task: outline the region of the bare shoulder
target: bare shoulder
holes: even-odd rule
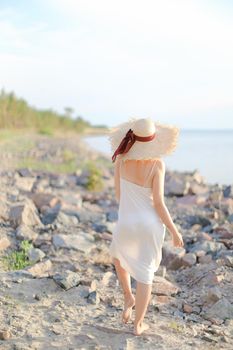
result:
[[[161,171],[165,171],[165,163],[163,159],[159,158],[157,158],[156,161],[156,166],[157,170]]]
[[[119,167],[121,163],[121,158],[119,154],[118,157],[116,159],[115,163],[115,167],[118,168]]]

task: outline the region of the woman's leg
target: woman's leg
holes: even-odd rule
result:
[[[128,322],[131,317],[132,308],[135,304],[135,299],[132,293],[131,286],[130,274],[120,265],[120,263],[119,259],[115,258],[113,258],[113,260],[116,270],[119,281],[123,290],[124,298],[124,309],[122,317],[122,321],[125,323]]]
[[[146,284],[139,282],[137,282],[136,293],[135,315],[134,326],[134,333],[135,335],[139,335],[145,330],[149,328],[148,324],[143,323],[144,316],[145,316],[150,299],[151,296],[152,284]]]

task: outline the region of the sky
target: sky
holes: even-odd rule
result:
[[[112,126],[133,117],[150,117],[157,121],[176,125],[185,129],[233,129],[233,1],[228,0],[69,0],[0,0],[0,87],[8,91],[14,91],[17,96],[26,99],[30,105],[44,109],[50,108],[62,113],[65,107],[73,107],[75,116],[81,116],[94,124],[104,124]]]

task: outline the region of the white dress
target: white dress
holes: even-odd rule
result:
[[[121,266],[137,281],[147,284],[152,284],[154,276],[154,272],[158,269],[162,258],[162,247],[164,240],[166,228],[156,211],[153,205],[153,199],[152,188],[139,185],[120,177],[120,198],[118,214],[118,220],[113,230],[112,239],[109,249],[110,255],[119,259]]]

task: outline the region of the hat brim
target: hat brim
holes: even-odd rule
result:
[[[131,159],[152,159],[172,154],[175,150],[177,146],[180,129],[176,126],[168,124],[163,124],[159,122],[155,122],[155,137],[153,140],[145,142],[136,141],[127,153],[121,155],[122,160]],[[108,139],[110,143],[111,147],[112,153],[114,153],[123,138],[129,129],[133,129],[133,124],[136,118],[132,118],[127,122],[125,122],[115,127],[109,129],[109,134]]]

